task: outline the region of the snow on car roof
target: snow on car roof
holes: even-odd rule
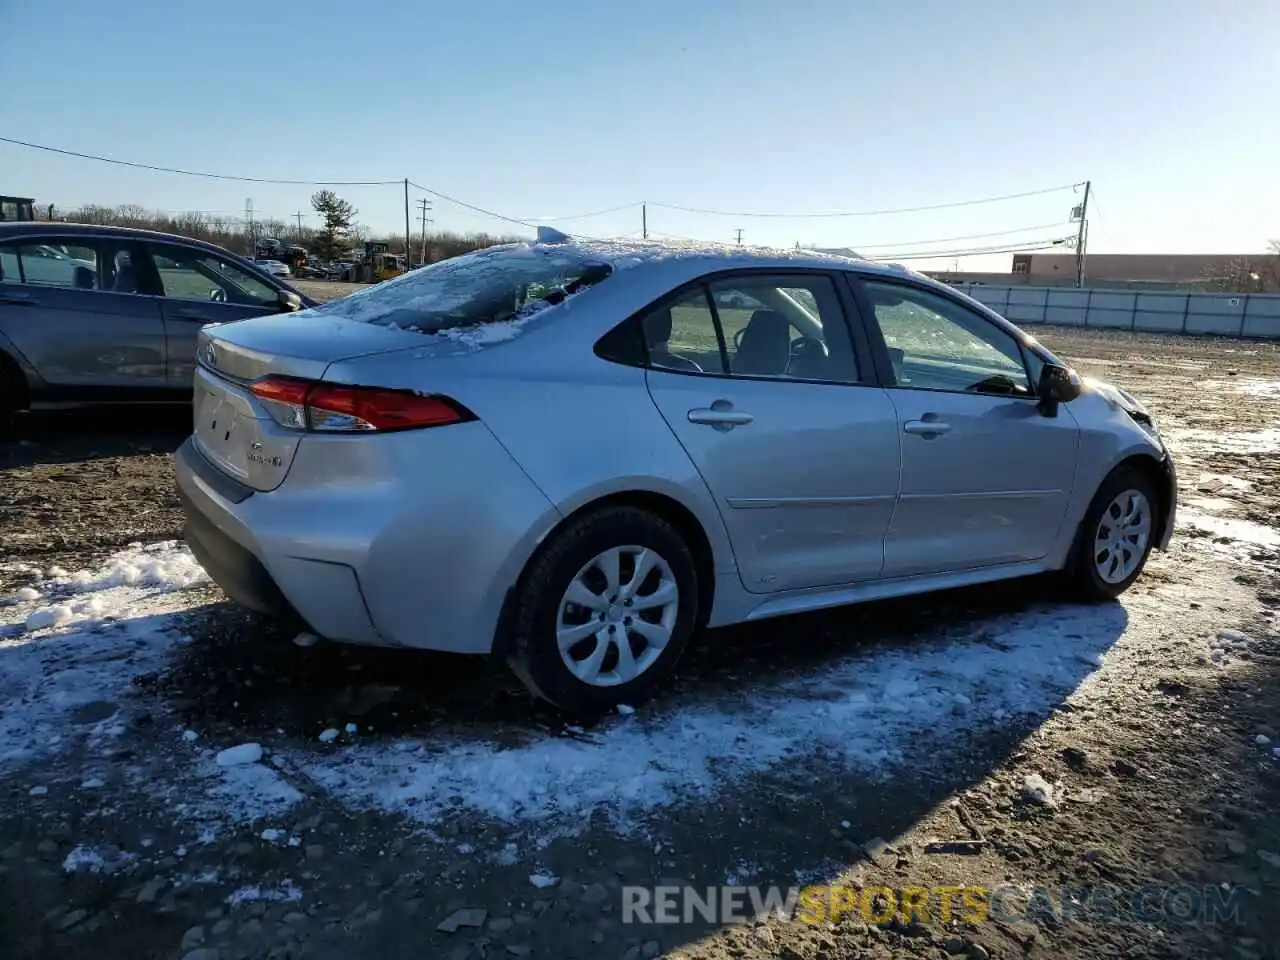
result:
[[[572,238],[566,243],[526,243],[530,248],[539,250],[572,249],[587,258],[597,258],[610,263],[618,270],[679,259],[704,259],[725,261],[727,265],[769,264],[783,262],[793,265],[831,266],[837,264],[874,265],[867,261],[841,255],[800,248],[778,248],[689,240],[623,240]]]

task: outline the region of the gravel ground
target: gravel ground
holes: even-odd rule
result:
[[[1280,654],[1280,352],[1271,345],[1041,328],[1039,336],[1083,370],[1130,388],[1152,406],[1176,453],[1183,488],[1179,533],[1120,604],[1082,608],[1060,602],[1051,584],[1032,581],[712,631],[693,647],[673,692],[633,714],[573,726],[531,702],[501,671],[468,659],[293,644],[277,627],[231,608],[177,547],[135,548],[177,538],[180,522],[167,455],[184,437],[190,412],[37,417],[0,451],[0,595],[16,598],[0,611],[0,940],[6,957],[180,958],[667,957],[1271,957],[1280,946],[1280,922],[1267,905],[1280,887],[1278,658]],[[874,924],[857,909],[835,924],[773,918],[741,924],[624,922],[622,887],[810,884],[1003,890],[984,916],[958,908]],[[219,766],[218,750],[258,743],[262,760]],[[28,630],[29,617],[63,605],[68,624]],[[1206,918],[1212,898],[1240,907],[1233,921]],[[1102,911],[1101,892],[1124,908]],[[1146,912],[1127,909],[1136,890]]]

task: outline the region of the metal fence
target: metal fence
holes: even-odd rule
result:
[[[966,283],[955,286],[1017,324],[1047,323],[1067,326],[1255,338],[1280,339],[1280,294],[1257,294],[1148,292],[1027,286],[1010,286]]]

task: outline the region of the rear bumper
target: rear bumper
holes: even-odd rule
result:
[[[258,612],[281,616],[297,615],[265,567],[257,557],[223,532],[201,512],[184,488],[178,488],[185,515],[183,537],[196,559],[215,582],[236,602]],[[200,456],[192,449],[185,456]]]
[[[358,437],[308,435],[300,442],[284,483],[269,492],[252,489],[215,468],[189,440],[175,454],[175,471],[193,553],[230,596],[251,609],[295,614],[318,635],[345,642],[479,654],[491,653],[504,600],[539,541],[561,519],[557,510],[482,423],[474,422],[423,432],[409,431]]]
[[[233,510],[251,502],[254,491],[217,470],[201,455],[189,437],[174,455],[178,492],[185,513],[184,538],[192,552],[211,577],[235,602],[255,611],[301,621],[307,628],[335,640],[368,645],[388,645],[374,626],[353,568],[343,564],[266,551]]]

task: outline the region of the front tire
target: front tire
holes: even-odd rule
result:
[[[1080,525],[1073,551],[1073,563],[1067,572],[1077,592],[1087,600],[1113,600],[1129,588],[1141,573],[1152,549],[1158,496],[1151,481],[1140,471],[1123,466],[1110,474],[1097,491]]]
[[[605,507],[571,522],[536,557],[517,588],[508,663],[533,694],[569,711],[599,711],[621,704],[639,704],[670,678],[694,628],[698,606],[698,586],[693,555],[676,528],[661,517],[634,506]]]

